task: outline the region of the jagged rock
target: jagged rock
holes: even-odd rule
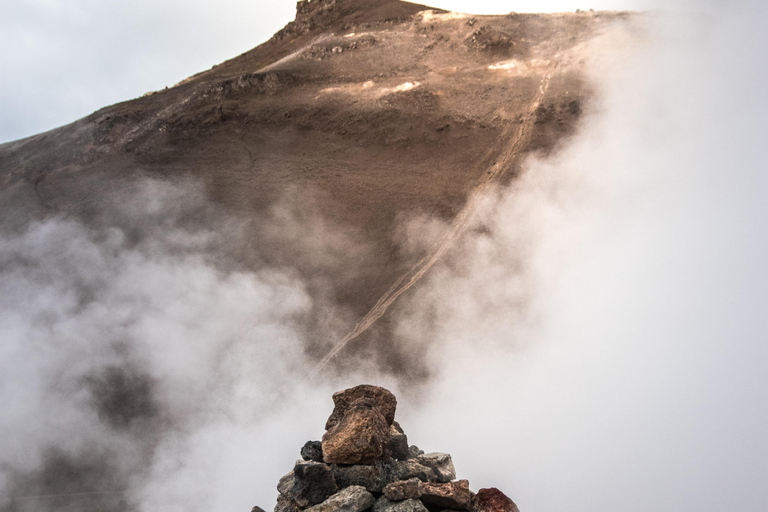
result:
[[[374,512],[428,512],[427,509],[422,502],[417,499],[409,499],[401,501],[392,501],[383,496],[381,496],[375,503],[373,509]]]
[[[339,488],[344,488],[353,485],[359,485],[364,487],[370,492],[380,494],[387,483],[386,478],[387,474],[382,464],[373,465],[358,465],[346,466],[332,465],[332,470],[337,484]]]
[[[416,445],[411,445],[409,448],[409,459],[413,459],[418,457],[420,455],[424,454],[425,452],[417,447]]]
[[[292,496],[292,491],[295,479],[294,471],[293,470],[279,479],[277,489],[280,495],[285,496],[289,498]]]
[[[422,492],[421,501],[427,506],[431,508],[459,510],[470,510],[471,497],[467,480],[458,480],[458,481],[446,483],[426,483],[422,485]]]
[[[301,507],[306,507],[318,504],[322,502],[335,493],[338,489],[331,468],[327,464],[311,461],[297,463],[294,468],[294,483],[291,492],[292,498],[295,503]]]
[[[347,412],[356,405],[361,404],[369,405],[369,407],[378,409],[385,419],[389,427],[394,421],[397,401],[394,395],[387,390],[381,387],[369,385],[360,385],[333,394],[334,409],[326,423],[325,429],[329,430],[340,422]]]
[[[397,460],[406,460],[410,458],[410,454],[409,450],[407,437],[398,422],[394,421],[390,428],[390,437],[387,445],[387,449],[391,457]]]
[[[274,509],[274,512],[300,512],[300,508],[289,498],[283,495],[279,495],[277,499],[277,503]]]
[[[385,486],[383,490],[383,493],[386,498],[391,501],[400,501],[408,499],[417,499],[421,497],[422,493],[422,482],[417,478],[413,478],[405,481],[399,481],[391,483]]]
[[[435,482],[437,478],[432,469],[413,460],[405,461],[392,461],[387,467],[388,472],[387,479],[388,483],[400,480],[407,480],[413,478],[417,478],[423,482]]]
[[[437,477],[437,481],[443,483],[453,481],[456,477],[456,472],[450,455],[445,453],[435,452],[420,455],[416,458],[417,462],[432,469],[435,473]]]
[[[322,442],[318,441],[308,441],[302,448],[300,452],[302,458],[307,461],[312,461],[323,462]]]
[[[378,408],[363,401],[359,402],[347,409],[339,422],[334,424],[323,436],[322,441],[323,458],[326,463],[353,464],[373,464],[384,457],[386,444],[389,439],[389,424]]]
[[[471,499],[471,512],[519,512],[517,505],[499,489],[495,488],[484,488],[479,490],[477,494]]]
[[[374,504],[375,500],[371,493],[367,491],[364,487],[358,485],[354,485],[345,488],[337,493],[331,496],[321,503],[306,509],[306,512],[361,512],[369,508]]]

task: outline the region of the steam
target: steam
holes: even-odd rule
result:
[[[593,80],[599,91],[579,134],[553,158],[530,158],[520,179],[495,198],[470,235],[428,276],[428,282],[398,306],[398,344],[417,346],[433,364],[435,380],[403,422],[413,439],[430,439],[429,449],[446,448],[475,488],[498,485],[528,512],[563,510],[682,510],[760,509],[768,500],[758,475],[766,475],[767,394],[763,374],[768,361],[766,312],[768,276],[765,265],[768,180],[765,175],[766,95],[765,37],[755,20],[765,19],[766,7],[741,3],[708,17],[650,15],[640,24],[609,34],[592,49]],[[436,221],[413,221],[406,232],[423,232]]]
[[[273,506],[277,479],[289,469],[303,441],[319,438],[333,391],[365,381],[387,386],[400,397],[398,416],[411,441],[425,449],[451,452],[460,475],[469,478],[473,488],[499,486],[527,512],[566,510],[758,510],[768,501],[764,487],[768,398],[764,385],[767,290],[765,226],[765,94],[764,38],[756,20],[768,19],[765,7],[748,6],[710,18],[647,17],[645,23],[608,34],[592,50],[596,98],[577,136],[553,157],[527,160],[522,176],[507,189],[489,197],[474,226],[415,287],[394,304],[394,347],[428,363],[432,379],[414,388],[406,375],[383,375],[365,357],[338,354],[345,375],[308,382],[305,377],[323,350],[356,323],[353,313],[333,301],[329,279],[342,274],[352,281],[364,271],[348,260],[365,261],[371,251],[354,232],[301,214],[288,199],[254,222],[216,209],[197,185],[144,179],[124,190],[86,222],[77,217],[47,219],[0,234],[0,440],[0,509],[5,510],[238,510]],[[404,250],[419,255],[448,229],[436,219],[404,219],[400,235]]]

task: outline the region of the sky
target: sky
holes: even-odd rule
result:
[[[768,16],[766,5],[745,1],[701,4],[676,3],[654,18],[644,40],[633,32],[613,34],[594,73],[598,102],[572,141],[551,159],[530,159],[516,184],[490,198],[476,228],[392,310],[397,342],[427,352],[435,377],[417,396],[389,376],[375,376],[399,396],[398,418],[412,441],[426,450],[452,453],[459,477],[468,478],[473,489],[495,485],[514,498],[523,512],[590,512],[763,510],[768,502],[768,390],[765,373],[768,363],[768,177],[765,164],[768,159],[768,40],[761,24]],[[0,382],[2,465],[20,473],[38,471],[51,443],[66,454],[98,453],[112,454],[109,475],[134,475],[135,466],[148,469],[132,492],[141,510],[244,510],[256,503],[269,510],[277,478],[289,470],[301,444],[320,435],[333,391],[377,375],[368,367],[308,387],[298,378],[311,363],[302,359],[297,323],[312,305],[307,288],[296,275],[273,268],[223,275],[209,264],[238,238],[238,224],[210,206],[199,186],[148,181],[116,209],[116,221],[102,232],[63,218],[36,225],[19,234],[0,234]],[[81,0],[65,4],[32,0],[5,6],[0,28],[3,45],[0,99],[2,140],[11,140],[68,122],[103,105],[166,86],[263,41],[292,17],[293,5],[231,2],[231,8],[173,1],[103,3]],[[137,367],[133,377],[155,383],[155,404],[183,426],[155,446],[95,416],[82,387],[82,375],[89,375],[91,389],[111,389],[122,378],[103,369]],[[498,11],[661,8],[649,2],[578,5],[563,2],[507,5],[472,1],[471,6],[439,4],[461,10]],[[436,219],[410,219],[405,227],[415,248],[430,241],[419,236],[441,228]],[[131,221],[153,226],[138,245],[125,242]],[[202,213],[213,228],[197,233],[182,229],[184,219]],[[115,349],[100,344],[106,333],[129,341]],[[15,483],[0,472],[0,508],[4,495]],[[270,232],[291,235],[303,228],[289,223]],[[80,289],[99,299],[82,308]],[[95,488],[114,489],[93,470]],[[246,343],[250,340],[281,340],[280,344]]]

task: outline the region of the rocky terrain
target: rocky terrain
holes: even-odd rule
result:
[[[405,278],[431,252],[404,244],[403,221],[420,215],[461,223],[471,213],[470,196],[481,188],[512,180],[526,155],[551,152],[576,129],[580,116],[589,107],[591,90],[583,71],[587,45],[630,14],[598,12],[477,16],[442,11],[398,0],[306,0],[298,3],[296,19],[261,46],[164,90],[105,108],[70,125],[0,146],[0,199],[3,231],[18,232],[36,220],[62,215],[97,229],[121,229],[134,244],[155,224],[171,222],[124,209],[129,197],[147,193],[135,184],[143,179],[201,184],[208,199],[221,210],[247,224],[226,250],[212,258],[225,271],[276,266],[294,269],[307,284],[313,299],[344,311],[344,326],[324,328],[327,312],[318,310],[306,329],[322,333],[306,351],[318,360],[361,319],[354,345],[344,350],[365,352],[383,368],[395,371],[405,367],[416,380],[425,371],[419,361],[381,343],[390,337],[386,308],[403,290],[392,290],[393,284]],[[184,230],[211,229],[211,217],[189,206],[178,221]]]
[[[519,512],[514,502],[497,488],[484,488],[475,493],[470,490],[468,480],[456,480],[456,472],[450,455],[446,453],[425,453],[413,444],[409,446],[407,436],[395,419],[396,397],[384,388],[368,385],[360,385],[333,394],[334,409],[326,424],[322,441],[309,441],[300,449],[302,460],[297,461],[292,471],[280,479],[277,488],[279,495],[273,512],[425,512],[458,511],[481,512]],[[251,512],[265,512],[258,505]]]

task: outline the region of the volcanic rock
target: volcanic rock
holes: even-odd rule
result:
[[[393,482],[384,487],[383,493],[386,498],[391,501],[400,501],[408,499],[416,499],[421,497],[422,493],[422,482],[417,478],[413,478],[408,480]]]
[[[277,502],[273,512],[300,512],[301,509],[289,498],[282,495],[278,495]]]
[[[305,507],[319,504],[335,493],[338,489],[331,469],[327,464],[311,461],[297,463],[294,468],[294,472],[295,478],[291,493],[293,501],[301,507]]]
[[[335,464],[331,466],[337,484],[339,488],[343,488],[353,485],[359,485],[364,487],[370,492],[380,494],[387,483],[387,474],[382,464],[370,465],[355,465],[347,466]]]
[[[413,460],[405,461],[392,461],[388,468],[388,482],[394,482],[400,480],[407,480],[413,478],[417,478],[423,482],[434,482],[438,479],[432,469]]]
[[[308,441],[302,448],[300,452],[303,459],[307,461],[312,461],[323,462],[322,442],[318,441]]]
[[[421,501],[427,506],[431,508],[459,510],[469,510],[471,503],[471,496],[469,488],[469,484],[467,480],[458,480],[458,481],[446,483],[427,483],[422,485],[422,492]]]
[[[349,486],[336,493],[321,503],[305,510],[315,512],[361,512],[371,507],[375,501],[374,497],[363,486]]]
[[[411,459],[417,458],[420,455],[424,454],[425,452],[416,446],[412,444],[409,448],[409,454],[408,458]]]
[[[381,496],[375,503],[373,509],[374,512],[428,512],[426,507],[420,500],[414,499],[409,499],[401,501],[391,501],[384,496]]]
[[[293,470],[279,479],[277,489],[280,495],[285,496],[291,499],[294,484],[295,480],[295,475]]]
[[[343,417],[328,430],[322,437],[323,458],[326,463],[355,464],[372,464],[383,458],[389,437],[389,424],[379,408],[365,401],[360,401],[345,410]]]
[[[394,421],[390,428],[390,437],[387,445],[387,449],[391,457],[398,460],[407,460],[410,456],[408,441],[406,435],[398,423]]]
[[[386,421],[388,426],[393,424],[394,420],[397,402],[395,396],[385,388],[369,385],[360,385],[336,393],[332,396],[335,405],[334,409],[327,421],[325,428],[329,430],[338,424],[350,409],[358,405],[363,404],[371,408],[375,408],[382,414]]]
[[[437,481],[443,483],[453,481],[456,477],[455,469],[450,455],[445,453],[434,452],[432,453],[419,455],[416,459],[418,463],[431,468],[436,473]]]
[[[479,490],[477,494],[471,499],[471,512],[519,512],[517,505],[499,489],[495,488],[484,488]]]

